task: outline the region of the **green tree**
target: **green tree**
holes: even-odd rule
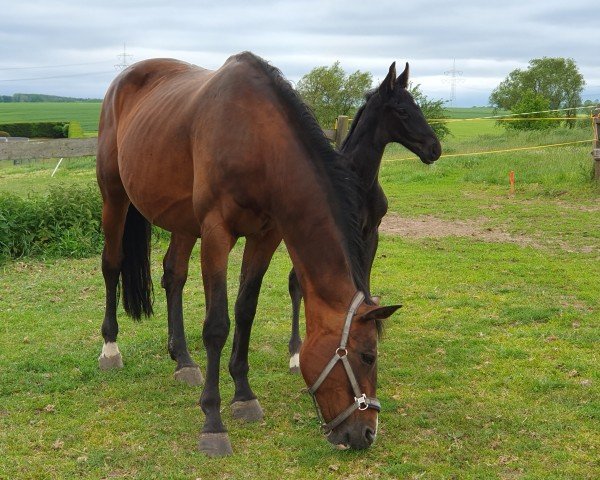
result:
[[[573,109],[566,111],[567,116],[576,116],[575,108],[581,104],[581,94],[585,85],[584,79],[573,59],[558,57],[545,57],[530,60],[527,70],[515,69],[492,92],[488,101],[495,107],[514,111],[515,106],[521,101],[525,92],[530,91],[548,100],[548,109]]]
[[[414,85],[411,82],[408,89],[415,101],[421,109],[426,119],[431,119],[435,120],[429,123],[440,141],[441,140],[451,133],[447,123],[438,120],[449,118],[444,107],[446,101],[440,99],[436,100],[430,99],[420,91],[420,84]]]
[[[543,130],[557,126],[557,123],[549,120],[539,120],[539,118],[550,117],[551,113],[546,111],[549,110],[549,101],[548,99],[532,90],[527,90],[522,93],[520,100],[512,107],[512,112],[516,114],[523,114],[516,117],[512,117],[504,121],[498,122],[507,129],[520,130]],[[536,118],[536,120],[521,120],[530,117]],[[525,114],[527,112],[541,112],[532,114]]]
[[[312,109],[318,121],[323,128],[332,128],[338,115],[345,115],[352,116],[363,101],[365,93],[372,88],[372,76],[370,72],[357,71],[349,75],[341,67],[338,60],[331,67],[323,66],[315,68],[301,78],[297,85],[297,90],[303,99]]]

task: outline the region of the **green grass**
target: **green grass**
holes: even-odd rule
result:
[[[600,430],[600,298],[597,293],[600,276],[600,188],[590,181],[589,145],[443,159],[429,168],[416,160],[400,160],[408,155],[401,147],[389,147],[381,171],[381,181],[390,203],[390,214],[419,218],[435,217],[448,221],[473,221],[531,243],[466,237],[411,238],[383,235],[372,275],[372,290],[382,296],[384,304],[402,303],[404,307],[387,322],[379,360],[380,434],[376,444],[366,452],[339,452],[319,436],[309,398],[301,393],[303,381],[286,373],[290,306],[286,288],[290,260],[280,247],[264,280],[250,352],[251,382],[267,415],[263,423],[245,426],[232,420],[227,405],[234,388],[222,361],[224,415],[235,454],[230,458],[208,460],[195,450],[203,417],[196,403],[201,390],[184,387],[171,379],[174,366],[166,351],[166,318],[164,294],[160,288],[160,262],[167,245],[159,240],[153,246],[153,273],[156,289],[156,317],[137,324],[121,315],[119,341],[126,367],[120,372],[99,372],[96,365],[102,342],[99,330],[103,315],[104,291],[99,259],[23,259],[0,266],[0,478],[283,478],[595,479],[599,470]],[[64,165],[52,179],[53,162],[20,166],[0,165],[0,190],[27,196],[31,190],[41,194],[56,182],[94,183],[93,159],[78,159]],[[455,152],[514,147],[589,138],[589,131],[560,130],[547,134],[490,135],[448,139],[443,150]],[[196,250],[184,296],[187,334],[192,355],[205,367],[201,336],[204,302]],[[242,248],[233,249],[229,272],[229,303],[235,299]],[[509,195],[507,173],[516,171],[516,194]]]
[[[6,123],[32,121],[74,121],[79,122],[86,133],[97,132],[101,103],[97,102],[45,102],[35,103],[21,102],[19,103],[0,103],[0,123]]]

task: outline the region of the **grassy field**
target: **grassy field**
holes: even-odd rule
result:
[[[92,133],[97,132],[101,103],[85,102],[62,103],[57,102],[29,103],[0,103],[0,123],[6,122],[35,121],[78,121],[86,133]],[[451,118],[472,118],[507,113],[503,111],[497,112],[493,109],[485,107],[472,108],[450,108],[446,111]],[[464,134],[463,130],[457,124],[453,124],[453,132],[456,125],[456,134]],[[482,121],[485,129],[489,129],[489,125],[494,126],[494,121]],[[478,122],[478,129],[482,128],[481,122]]]
[[[431,220],[473,226],[472,234],[427,236],[383,235],[372,277],[373,291],[382,295],[384,304],[403,303],[404,307],[388,321],[379,359],[380,434],[376,444],[366,452],[339,452],[319,436],[309,398],[301,393],[302,379],[286,373],[290,306],[286,289],[290,262],[283,247],[278,250],[264,282],[250,354],[250,379],[266,413],[264,423],[246,426],[232,420],[226,404],[234,391],[224,363],[222,382],[224,413],[235,455],[210,461],[195,450],[203,415],[196,404],[201,390],[185,387],[172,380],[174,365],[166,351],[166,318],[164,294],[160,287],[160,262],[167,245],[160,239],[153,245],[153,272],[156,289],[156,317],[137,324],[121,315],[119,342],[126,368],[118,372],[98,372],[104,292],[99,259],[18,259],[0,267],[0,478],[167,478],[171,479],[246,478],[596,479],[600,470],[600,295],[600,188],[591,182],[590,144],[489,155],[441,158],[434,166],[426,167],[397,145],[387,149],[380,178],[390,204],[390,215],[428,224]],[[94,158],[66,160],[54,178],[49,178],[56,161],[17,166],[0,163],[0,193],[41,194],[53,185],[94,183]],[[548,134],[505,134],[503,129],[477,136],[451,136],[443,145],[445,153],[471,152],[590,139],[589,131],[561,129]],[[204,302],[196,250],[184,296],[188,340],[194,357],[205,366],[201,337]],[[229,299],[235,300],[242,244],[235,247],[230,265]],[[509,194],[508,171],[516,171],[516,193]]]
[[[0,123],[7,123],[31,121],[75,121],[80,123],[85,133],[90,133],[97,132],[101,103],[87,102],[75,102],[71,103],[65,102],[47,102],[33,103],[23,102],[21,103],[0,103]]]

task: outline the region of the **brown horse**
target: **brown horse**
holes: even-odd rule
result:
[[[205,417],[199,448],[209,455],[225,455],[232,451],[220,414],[219,363],[230,325],[227,303],[226,274],[229,253],[240,236],[246,237],[235,316],[236,327],[230,370],[235,383],[233,416],[252,421],[263,414],[248,381],[248,344],[261,281],[275,250],[283,238],[304,293],[307,334],[301,352],[301,371],[325,420],[323,426],[331,443],[366,449],[375,438],[379,405],[375,397],[378,324],[399,307],[377,307],[364,300],[363,247],[358,221],[358,185],[355,174],[342,164],[309,111],[280,72],[249,52],[230,57],[219,70],[211,71],[171,59],[146,60],[130,67],[116,78],[106,94],[100,119],[97,176],[103,199],[103,227],[105,235],[102,269],[106,285],[106,308],[102,331],[105,344],[99,361],[102,368],[123,366],[116,342],[118,330],[115,310],[120,276],[125,311],[134,317],[152,314],[152,290],[149,268],[150,222],[172,232],[172,241],[164,261],[165,270],[162,282],[167,294],[170,352],[180,352],[184,329],[181,314],[181,290],[186,278],[189,255],[197,238],[202,237],[201,263],[206,302],[203,341],[207,356],[206,380],[200,401]],[[189,358],[178,359],[178,366],[193,366]]]
[[[403,72],[396,78],[395,61],[390,67],[387,76],[378,88],[368,93],[365,102],[356,113],[350,129],[340,149],[341,159],[353,170],[357,172],[360,185],[359,208],[358,218],[365,248],[363,271],[365,283],[369,291],[370,275],[378,244],[378,230],[381,220],[387,211],[387,200],[378,179],[379,170],[385,148],[389,143],[398,142],[417,155],[424,164],[431,164],[440,157],[441,146],[434,132],[408,90],[409,67],[407,63]],[[302,292],[294,269],[289,274],[289,291],[292,302],[292,332],[289,343],[290,363],[290,371],[294,373],[299,372],[299,355],[301,344],[299,325],[299,318]]]

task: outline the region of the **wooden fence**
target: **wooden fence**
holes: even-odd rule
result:
[[[594,160],[594,177],[596,181],[600,181],[600,108],[594,112],[593,120],[594,136],[594,147],[592,153]]]
[[[50,158],[65,158],[87,156],[95,156],[97,148],[97,137],[90,138],[52,139],[39,140],[35,139],[27,141],[12,141],[0,142],[0,160],[11,160],[16,164],[24,160]]]

